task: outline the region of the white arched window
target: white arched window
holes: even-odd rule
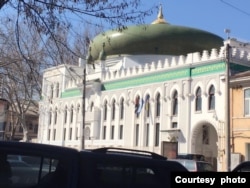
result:
[[[104,103],[103,116],[103,120],[106,121],[107,119],[107,102],[106,99]]]
[[[172,105],[173,103],[172,110],[172,114],[173,116],[177,116],[178,114],[178,92],[175,90],[173,94],[172,101],[173,101]]]
[[[120,101],[120,118],[121,120],[124,119],[124,99],[123,97]]]
[[[213,85],[211,85],[209,89],[209,96],[208,101],[209,99],[208,104],[209,105],[208,108],[210,110],[214,110],[215,108],[215,89]]]
[[[201,89],[202,88],[198,87],[195,94],[195,111],[201,111],[202,107],[202,102],[201,93]]]
[[[156,105],[155,103],[156,107],[156,117],[159,117],[160,115],[161,101],[160,100],[161,96],[160,93],[157,93],[156,98]]]

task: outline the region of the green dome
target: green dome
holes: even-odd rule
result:
[[[97,60],[101,54],[105,53],[106,57],[114,55],[130,54],[131,55],[149,54],[170,55],[185,55],[192,52],[201,52],[205,50],[210,50],[214,48],[219,49],[223,44],[223,39],[217,35],[201,30],[187,27],[171,25],[163,21],[162,15],[158,15],[158,19],[149,25],[131,26],[124,30],[123,31],[113,30],[108,31],[102,34],[97,35],[90,44],[90,53],[93,59],[93,60]]]

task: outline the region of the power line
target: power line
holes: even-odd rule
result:
[[[221,2],[235,9],[236,10],[237,10],[242,13],[248,15],[246,16],[250,16],[250,13],[247,12],[241,9],[230,3],[223,1],[225,0],[220,0]]]

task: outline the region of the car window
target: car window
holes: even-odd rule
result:
[[[184,166],[190,171],[196,171],[196,165],[195,161],[193,161],[185,160],[184,162]]]
[[[200,171],[214,171],[214,170],[211,164],[203,162],[197,162],[197,170]]]
[[[28,167],[26,168],[31,167],[31,166],[26,163],[22,161],[16,160],[8,160],[8,161],[10,164],[12,168],[17,167]]]
[[[180,160],[176,159],[178,160],[174,160],[180,163],[184,166],[185,166],[185,160]]]
[[[19,155],[9,155],[7,156],[8,160],[21,160]]]
[[[147,158],[130,156],[126,155],[122,156],[120,153],[119,155],[113,154],[103,154],[92,152],[86,153],[85,151],[84,155],[81,155],[82,159],[81,161],[82,163],[81,180],[80,187],[105,188],[115,188],[113,187],[125,188],[129,187],[134,188],[165,188],[170,186],[170,181],[171,171],[188,171],[182,165],[178,163],[173,161],[159,160],[155,160]]]
[[[68,166],[61,163],[64,162],[54,158],[49,158],[41,156],[35,156],[8,154],[4,153],[4,154],[0,152],[0,187],[17,188],[21,187],[22,188],[35,187],[40,188],[45,187],[49,187],[49,185],[56,184],[57,186],[56,177],[59,182],[66,182],[59,187],[61,188],[66,187],[67,183],[67,173],[65,169]]]
[[[177,157],[177,159],[186,159],[200,161],[205,161],[205,156],[204,155],[196,154],[178,154]]]
[[[16,142],[0,141],[0,188],[55,188],[57,187],[62,188],[66,188],[77,187],[78,180],[80,162],[79,155],[79,151],[75,149],[50,145],[33,143],[23,142]]]
[[[104,150],[82,151],[80,153],[81,162],[80,187],[103,188],[112,188],[116,187],[123,188],[165,188],[170,187],[171,181],[171,172],[188,172],[184,166],[177,162],[168,160],[164,157],[156,155],[157,156],[151,155],[152,156],[135,153],[135,149],[130,153],[126,150],[124,154],[122,152],[106,152],[105,147]]]
[[[110,188],[117,187],[141,187],[148,188],[146,187],[155,188],[164,187],[164,183],[161,183],[165,180],[158,178],[156,171],[153,168],[145,167],[132,166],[119,164],[109,164],[99,163],[96,167],[95,179],[98,187]]]
[[[8,160],[19,161],[21,162],[19,163],[24,163],[34,166],[40,166],[41,164],[41,158],[39,157],[30,156],[22,155],[9,155],[7,156]],[[44,158],[43,161],[43,165],[46,166],[44,165],[49,165],[49,159]]]
[[[237,170],[237,172],[250,172],[250,167],[242,167],[242,168]]]
[[[8,159],[9,157],[7,157],[7,158],[11,168],[11,174],[10,181],[11,179],[11,184],[13,187],[18,186],[32,186],[38,184],[40,180],[49,174],[55,171],[56,167],[56,160],[43,158],[39,156],[25,156],[20,155],[16,156],[17,160]],[[51,164],[48,168],[47,163],[44,163],[45,160],[51,160]],[[32,161],[37,161],[37,163],[32,163]],[[13,155],[10,158],[15,158]],[[25,159],[30,159],[28,160],[23,160]]]

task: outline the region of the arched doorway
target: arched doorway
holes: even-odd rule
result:
[[[192,142],[191,148],[191,152],[197,154],[201,154],[205,156],[205,160],[213,164],[214,168],[217,169],[217,165],[218,147],[217,145],[218,141],[218,136],[217,132],[215,128],[211,123],[202,121],[204,122],[202,122],[198,123],[194,128],[192,132],[192,137],[191,144]]]

